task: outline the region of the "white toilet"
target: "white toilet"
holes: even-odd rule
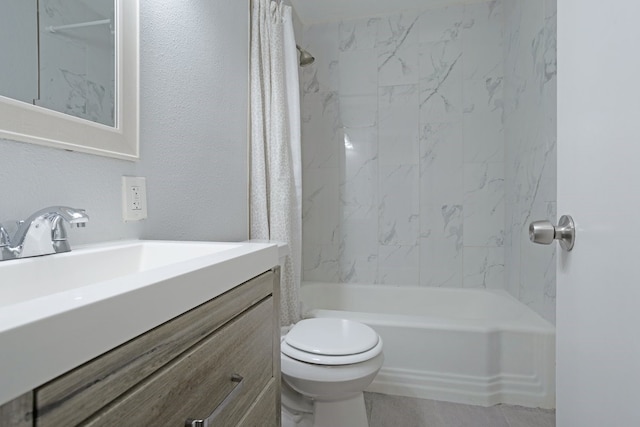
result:
[[[287,402],[300,402],[312,400],[313,405],[306,405],[313,410],[313,427],[368,427],[368,423],[363,395],[363,391],[373,380],[383,364],[382,340],[375,331],[366,325],[350,320],[330,318],[313,318],[303,320],[294,325],[281,341],[281,365],[284,394],[298,392],[301,396],[283,396],[283,405]]]
[[[334,318],[314,318],[303,320],[295,324],[281,339],[282,404],[282,427],[368,427],[368,423],[363,394],[364,389],[371,383],[383,364],[382,340],[374,330],[366,325],[353,321]],[[285,258],[290,252],[287,244],[262,240],[250,240],[256,242],[278,243],[280,265],[284,265]]]

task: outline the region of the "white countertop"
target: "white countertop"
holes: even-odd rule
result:
[[[14,302],[0,299],[0,405],[183,313],[278,265],[278,248],[275,244],[246,242],[230,243],[188,242],[192,245],[229,245],[214,253],[167,264],[154,265],[133,273],[35,298]],[[54,261],[69,261],[63,257],[72,257],[87,251],[123,251],[132,245],[148,244],[182,244],[186,242],[127,241],[85,246],[65,254],[0,262],[0,298],[3,298],[2,288],[21,286],[20,275],[9,275],[9,269],[24,268],[28,271],[42,271],[43,282],[47,280],[46,264],[48,257],[60,257]]]

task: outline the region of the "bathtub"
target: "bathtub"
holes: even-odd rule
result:
[[[486,406],[502,403],[551,409],[555,407],[555,327],[503,290],[452,289],[304,282],[301,289],[301,295],[304,317],[331,317],[348,318],[367,324],[376,330],[383,340],[385,361],[379,374],[367,391]]]

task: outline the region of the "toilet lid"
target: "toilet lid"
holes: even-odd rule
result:
[[[371,349],[362,353],[339,356],[334,356],[315,354],[299,350],[291,346],[283,339],[281,343],[281,355],[283,359],[286,357],[308,364],[331,366],[347,365],[358,364],[363,362],[372,361],[377,357],[382,354],[383,342],[380,337],[377,345]]]
[[[379,341],[379,336],[373,329],[366,325],[346,319],[322,318],[313,318],[300,321],[289,331],[285,338],[285,342],[290,346],[301,351],[318,355],[337,356],[353,355],[365,352],[375,347]]]

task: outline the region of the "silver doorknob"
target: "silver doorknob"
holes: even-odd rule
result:
[[[535,243],[550,245],[554,240],[558,240],[562,248],[567,251],[571,251],[573,248],[575,240],[575,225],[571,216],[567,215],[563,215],[560,220],[557,226],[553,226],[552,222],[546,221],[535,221],[530,224],[529,229],[529,236],[531,241]]]

